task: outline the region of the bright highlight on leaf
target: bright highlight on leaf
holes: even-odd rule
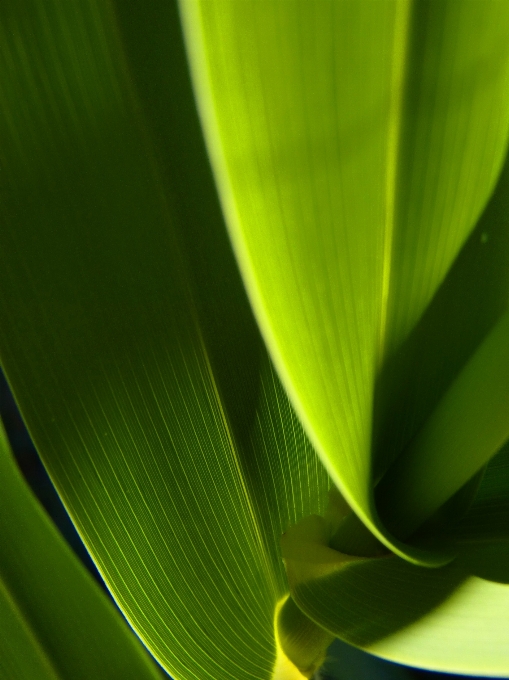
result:
[[[258,321],[288,393],[329,473],[359,516],[385,545],[417,562],[431,563],[435,560],[395,541],[379,521],[372,502],[371,445],[374,385],[381,361],[395,352],[421,316],[488,200],[505,154],[509,117],[509,8],[498,2],[323,2],[318,10],[314,3],[226,2],[211,3],[189,0],[181,4],[198,101],[230,233]]]
[[[509,127],[509,5],[493,0],[306,1],[230,0],[166,2],[20,0],[0,10],[0,148],[2,224],[0,251],[0,358],[42,460],[106,583],[135,632],[175,680],[297,680],[318,670],[334,635],[386,658],[433,669],[496,675],[509,672],[507,600],[509,477],[506,451],[493,458],[508,436],[507,303],[509,288],[509,164],[504,165]],[[0,580],[0,607],[19,646],[24,625]],[[25,660],[50,679],[54,666],[35,646]]]

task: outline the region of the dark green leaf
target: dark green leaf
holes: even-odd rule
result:
[[[129,680],[157,680],[160,676],[152,662],[124,621],[72,552],[31,494],[12,458],[3,428],[0,423],[0,476],[2,487],[0,498],[0,679],[6,680],[108,680],[119,677]]]

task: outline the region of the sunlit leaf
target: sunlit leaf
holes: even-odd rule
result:
[[[507,633],[509,626],[509,544],[507,540],[465,545],[454,562],[439,569],[428,569],[411,564],[394,555],[371,558],[358,558],[341,554],[328,547],[320,531],[310,531],[305,521],[293,528],[291,541],[283,540],[283,546],[293,599],[304,614],[329,633],[386,659],[438,671],[491,676],[505,676],[509,664]],[[300,543],[300,553],[294,550]]]
[[[434,559],[392,540],[378,520],[372,503],[371,446],[374,384],[380,366],[404,341],[436,291],[486,203],[505,155],[508,125],[509,7],[497,2],[341,2],[239,3],[184,0],[181,4],[198,101],[229,230],[257,318],[280,375],[306,429],[335,482],[359,516],[382,541],[414,561],[432,563]]]
[[[464,622],[488,614],[496,575],[485,573],[488,552],[469,546],[461,560],[437,571],[418,567],[395,556],[361,559],[332,550],[328,528],[318,542],[293,540],[303,526],[321,529],[348,517],[348,505],[332,490],[332,509],[325,510],[329,475],[370,529],[398,553],[415,562],[439,567],[449,556],[397,541],[386,532],[373,506],[373,487],[471,360],[505,311],[506,260],[500,255],[485,311],[458,342],[468,313],[468,295],[450,346],[431,349],[423,363],[437,371],[456,354],[441,381],[405,382],[407,346],[411,375],[427,336],[421,326],[438,305],[440,319],[447,315],[463,276],[471,283],[468,264],[504,242],[505,229],[486,228],[477,241],[467,240],[491,194],[507,148],[509,9],[504,3],[406,2],[180,2],[196,91],[223,208],[249,294],[271,357],[327,470],[321,465],[278,381],[250,311],[227,237],[196,115],[176,4],[84,0],[68,5],[40,0],[24,0],[0,10],[2,221],[0,252],[0,356],[25,420],[54,483],[106,583],[136,633],[177,680],[291,680],[298,672],[281,652],[307,631],[299,666],[308,676],[323,659],[329,635],[339,635],[380,655],[430,667],[465,670],[473,661]],[[493,673],[508,664],[499,633],[491,660],[487,648],[472,667]],[[449,662],[445,662],[447,619],[457,626]],[[286,532],[284,553],[294,601],[290,599],[278,540]],[[397,436],[399,399],[407,401],[401,440]],[[493,625],[508,630],[504,612],[494,606]],[[427,646],[404,635],[421,624]],[[293,606],[285,626],[275,630],[275,616]],[[453,494],[466,480],[457,474],[446,493]],[[489,544],[503,568],[504,548]]]

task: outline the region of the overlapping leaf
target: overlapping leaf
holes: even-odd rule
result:
[[[4,224],[1,253],[0,355],[35,441],[56,486],[107,583],[135,630],[175,678],[271,678],[277,667],[273,614],[287,588],[278,550],[279,534],[304,516],[323,513],[328,479],[311,449],[264,354],[229,251],[194,112],[175,5],[84,0],[72,5],[25,0],[2,10],[2,149]],[[381,473],[391,461],[397,399],[393,396],[379,426],[373,388],[383,360],[406,339],[414,349],[426,343],[409,335],[484,206],[503,155],[506,132],[506,8],[498,3],[375,3],[288,3],[197,3],[182,2],[206,126],[213,107],[220,129],[207,131],[224,204],[259,321],[289,390],[332,475],[365,520],[380,533],[372,506],[372,419],[389,442],[387,459],[376,453]],[[497,286],[486,313],[435,394],[409,392],[405,437],[426,416],[503,310],[506,300]],[[293,583],[297,603],[320,625],[347,638],[361,611],[377,620],[386,600],[354,598],[340,625],[320,603],[321,579]],[[437,658],[405,640],[400,628],[409,623],[409,612],[394,606],[393,628],[350,639],[385,656],[433,666]],[[414,609],[431,637],[442,628],[425,623],[430,606],[459,584],[458,565],[433,573],[387,557],[370,565],[391,564],[443,586],[426,590]],[[407,398],[400,368],[401,353],[380,385],[392,395]],[[434,559],[401,545],[412,559]],[[454,342],[429,360],[454,354]],[[246,227],[246,248],[235,228]],[[474,33],[478,51],[465,50]],[[353,577],[358,593],[364,574]]]
[[[336,554],[335,569],[325,563],[289,562],[289,572],[299,574],[292,584],[293,597],[305,613],[330,632],[385,658],[437,670],[483,675],[503,675],[507,673],[507,604],[509,483],[506,445],[486,468],[472,505],[462,520],[451,525],[451,514],[445,506],[424,528],[420,538],[437,544],[453,542],[460,556],[455,563],[436,571],[417,568],[393,557],[345,563],[344,556]],[[506,161],[498,186],[482,217],[433,301],[400,353],[387,368],[382,386],[391,402],[386,410],[385,437],[393,430],[403,442],[413,421],[422,422],[429,414],[430,406],[442,393],[465,359],[507,307],[508,275],[508,237],[507,185],[509,165]],[[470,455],[476,455],[479,442],[473,437],[458,454],[466,467]],[[471,426],[478,416],[477,409],[464,424]],[[397,375],[407,374],[407,380],[398,382]],[[316,547],[303,553],[318,554]],[[504,365],[498,373],[503,377]]]
[[[401,345],[422,314],[476,222],[492,190],[505,153],[508,127],[509,10],[498,2],[418,2],[342,3],[199,2],[181,2],[198,101],[229,228],[254,309],[275,363],[301,419],[334,480],[360,517],[380,539],[411,560],[431,564],[437,557],[421,554],[393,539],[378,520],[372,501],[372,423],[375,381],[381,366]],[[389,446],[380,465],[384,471],[394,456]]]
[[[306,569],[311,578],[293,582],[292,595],[305,614],[329,632],[386,659],[439,671],[487,676],[506,676],[509,663],[507,644],[509,589],[507,582],[509,549],[506,541],[473,551],[440,569],[427,569],[410,564],[396,556],[358,559],[312,577],[312,570]]]
[[[99,680],[120,677],[135,680],[157,680],[160,676],[149,657],[100,589],[76,558],[33,497],[12,458],[3,428],[0,423],[0,475],[2,490],[0,497],[0,679],[5,680],[73,680],[95,678]]]
[[[167,6],[168,31],[154,34],[145,14],[160,4],[144,4],[132,17],[119,3],[116,16],[110,4],[86,0],[70,5],[29,0],[1,10],[2,73],[4,204],[1,257],[1,358],[33,438],[56,487],[107,584],[133,628],[175,678],[270,678],[277,663],[274,624],[275,605],[287,590],[278,544],[282,531],[305,514],[323,511],[329,479],[308,443],[264,355],[237,275],[208,172],[187,182],[196,165],[208,167],[203,147],[191,149],[179,139],[196,121],[175,6]],[[169,73],[170,105],[163,125],[142,70],[155,59],[158,73]],[[170,36],[176,40],[166,52],[153,47]],[[204,191],[211,198],[205,206],[199,204]]]
[[[485,472],[475,502],[458,526],[445,525],[442,538],[455,542],[458,557],[453,563],[440,569],[431,570],[413,565],[393,555],[374,558],[359,558],[343,555],[326,546],[326,522],[321,518],[309,518],[294,527],[282,542],[293,598],[304,614],[327,632],[386,659],[438,671],[500,677],[507,674],[509,663],[507,648],[509,575],[507,445],[492,461]],[[290,623],[297,618],[290,605],[288,615]],[[287,624],[284,619],[281,623],[284,632]],[[441,527],[435,520],[434,531]]]
[[[386,659],[440,671],[498,677],[506,675],[508,666],[507,643],[509,590],[508,493],[507,463],[508,451],[506,445],[492,461],[484,474],[475,502],[458,526],[447,528],[447,538],[455,540],[459,556],[455,562],[441,569],[429,570],[414,566],[394,556],[345,561],[345,557],[336,553],[335,564],[317,561],[313,564],[292,559],[288,563],[293,596],[305,613],[325,630]],[[318,555],[323,548],[319,542],[303,553]]]

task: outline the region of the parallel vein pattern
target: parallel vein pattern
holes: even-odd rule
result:
[[[270,680],[275,662],[274,607],[287,590],[278,544],[285,527],[305,514],[322,511],[329,480],[304,435],[265,356],[262,376],[254,370],[251,424],[241,433],[224,393],[228,382],[217,378],[217,364],[238,360],[216,344],[213,355],[209,352],[210,334],[195,273],[188,263],[178,217],[184,214],[152,140],[154,134],[119,39],[117,22],[109,4],[86,0],[61,8],[58,3],[27,0],[14,12],[2,11],[0,42],[7,66],[0,82],[2,100],[7,103],[2,126],[5,208],[2,238],[0,350],[3,364],[36,445],[69,512],[119,606],[149,649],[177,680]],[[239,318],[223,313],[213,326],[234,337]],[[204,233],[212,222],[198,225]]]
[[[240,3],[182,0],[180,4],[201,116],[230,234],[256,316],[273,360],[300,419],[333,480],[360,518],[389,548],[415,562],[433,564],[434,559],[394,540],[377,517],[372,498],[372,465],[373,395],[379,371],[408,337],[443,280],[492,192],[505,154],[509,125],[509,8],[500,2],[408,1],[361,3],[355,1],[274,3],[255,0]]]

